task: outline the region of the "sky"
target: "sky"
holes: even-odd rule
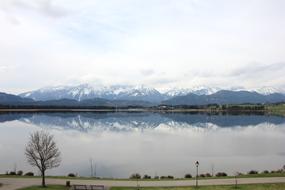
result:
[[[49,86],[89,83],[96,85],[113,85],[117,84],[138,85],[144,85],[163,90],[171,88],[190,88],[196,86],[204,86],[224,88],[237,87],[251,88],[270,87],[285,89],[285,1],[280,0],[151,0],[7,0],[0,0],[0,92],[19,93]]]

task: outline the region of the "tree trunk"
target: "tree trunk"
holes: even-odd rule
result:
[[[42,174],[42,187],[46,187],[45,178],[45,171],[43,171]]]

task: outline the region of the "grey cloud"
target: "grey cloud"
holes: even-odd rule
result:
[[[13,9],[18,9],[26,11],[33,11],[43,15],[44,16],[55,18],[60,18],[68,15],[69,11],[66,10],[66,9],[55,4],[55,1],[51,0],[29,0],[31,1],[25,0],[21,0],[5,1],[5,0],[1,3],[0,4],[0,10],[4,11],[5,13],[11,15],[8,17],[12,17],[13,12],[12,14]]]
[[[275,63],[267,65],[261,64],[254,64],[254,66],[246,66],[232,72],[230,75],[235,76],[248,76],[257,75],[261,74],[270,73],[274,75],[276,72],[280,72],[285,70],[285,62],[281,62],[279,63]]]

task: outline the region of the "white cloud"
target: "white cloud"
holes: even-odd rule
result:
[[[263,86],[269,86],[284,87],[284,80],[282,76],[284,70],[283,63],[285,59],[284,49],[285,39],[284,13],[285,3],[281,0],[268,1],[264,0],[238,1],[237,2],[221,0],[215,2],[208,0],[194,1],[165,1],[161,0],[149,1],[136,1],[124,0],[119,2],[114,0],[108,1],[87,0],[82,2],[61,0],[2,0],[0,4],[0,58],[0,87],[1,91],[20,92],[45,86],[69,83],[90,82],[105,84],[143,84],[162,89],[170,87],[186,87],[200,85],[219,86],[244,86],[249,88]]]

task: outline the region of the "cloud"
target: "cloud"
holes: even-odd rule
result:
[[[56,18],[59,18],[67,15],[68,11],[60,6],[56,5],[54,0],[2,0],[0,4],[0,9],[1,9],[7,13],[5,14],[11,14],[16,15],[18,11],[19,12],[24,12],[22,11],[31,12],[36,12],[45,16]]]
[[[1,65],[0,88],[10,92],[19,92],[56,84],[87,82],[105,84],[143,84],[161,89],[172,87],[189,87],[198,85],[223,87],[228,86],[243,86],[247,87],[264,86],[284,86],[284,64],[285,59],[284,48],[285,41],[284,12],[285,5],[280,1],[241,1],[235,2],[223,0],[216,2],[208,0],[194,1],[182,0],[178,2],[159,0],[152,1],[112,0],[108,1],[90,0],[79,1],[71,0],[2,0],[0,4],[0,49]],[[5,68],[17,65],[13,70]]]
[[[275,74],[279,72],[280,72],[284,73],[285,69],[285,62],[283,63],[275,63],[269,64],[253,63],[241,68],[232,72],[231,75],[236,76],[243,76],[247,77],[253,75],[257,75],[257,76],[269,74]]]

